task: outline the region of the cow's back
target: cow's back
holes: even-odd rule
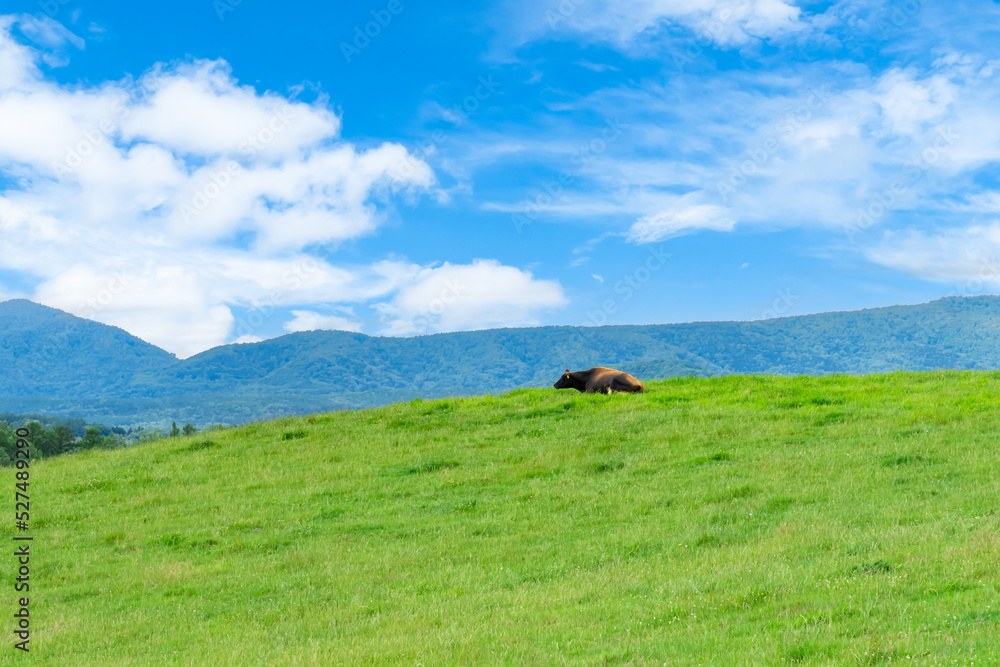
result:
[[[604,367],[596,367],[587,372],[590,374],[587,384],[587,391],[599,391],[605,387],[610,387],[613,380],[617,378],[619,382],[624,381],[633,387],[632,391],[643,392],[643,385],[637,378],[621,371]]]

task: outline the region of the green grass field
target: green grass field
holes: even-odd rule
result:
[[[89,451],[33,464],[32,654],[19,656],[10,633],[0,663],[60,665],[627,664],[1000,664],[1000,373],[939,372],[852,377],[735,377],[651,382],[643,395],[591,396],[556,390],[520,390],[506,395],[400,404],[378,409],[277,420],[114,451]],[[14,559],[5,559],[7,619],[12,631]],[[13,499],[14,471],[5,472]]]

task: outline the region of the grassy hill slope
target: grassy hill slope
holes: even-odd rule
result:
[[[527,388],[505,395],[400,404],[370,410],[288,418],[116,451],[88,451],[32,466],[34,656],[42,664],[104,665],[233,664],[780,664],[876,664],[909,660],[919,664],[989,664],[1000,659],[1000,482],[998,476],[1000,373],[938,372],[868,376],[687,378],[650,383],[646,395],[595,396]],[[14,664],[10,650],[0,653],[0,664]],[[12,567],[3,568],[12,592]]]

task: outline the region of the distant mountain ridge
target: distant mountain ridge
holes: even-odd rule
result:
[[[342,331],[298,332],[257,343],[224,345],[183,360],[118,328],[94,322],[24,300],[0,302],[0,362],[8,372],[0,375],[0,411],[37,411],[121,425],[177,421],[237,423],[292,413],[376,405],[411,398],[498,392],[526,386],[547,386],[566,367],[614,366],[643,378],[742,373],[811,374],[880,372],[897,370],[1000,369],[1000,297],[949,297],[926,304],[800,316],[752,322],[708,322],[684,324],[502,329],[402,338],[375,337]]]
[[[122,329],[85,319],[23,299],[0,302],[0,369],[0,396],[35,395],[60,396],[98,396],[116,395],[128,392],[137,374],[159,371],[178,361],[175,356],[130,334]]]

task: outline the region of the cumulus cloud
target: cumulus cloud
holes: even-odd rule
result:
[[[361,148],[341,138],[341,120],[321,96],[310,103],[299,99],[300,89],[283,94],[241,85],[223,60],[202,60],[154,65],[138,76],[95,84],[61,85],[44,73],[48,45],[74,41],[58,24],[36,26],[36,47],[21,43],[11,34],[25,18],[0,17],[0,170],[8,185],[0,195],[0,269],[18,271],[33,288],[21,295],[69,312],[121,327],[182,357],[228,341],[260,339],[260,321],[244,313],[293,309],[285,330],[328,327],[359,331],[361,318],[321,315],[340,304],[364,304],[379,299],[380,308],[395,308],[391,330],[424,330],[406,323],[420,299],[416,295],[443,273],[454,272],[471,285],[467,305],[432,317],[436,327],[478,326],[485,322],[530,321],[534,309],[556,301],[543,295],[559,286],[526,278],[511,282],[521,271],[494,263],[485,265],[508,284],[513,305],[478,284],[479,267],[422,267],[394,259],[367,266],[339,266],[333,257],[318,258],[312,248],[336,249],[338,243],[374,233],[390,214],[397,195],[432,191],[438,186],[431,167],[400,145],[389,143]],[[522,295],[520,291],[537,287],[543,296]]]
[[[31,298],[55,308],[126,329],[138,337],[184,357],[223,343],[234,333],[240,343],[260,339],[255,333],[262,322],[237,320],[231,309],[237,305],[266,312],[285,305],[363,300],[373,293],[383,295],[397,286],[363,267],[345,269],[304,254],[278,260],[219,248],[199,248],[182,252],[165,248],[144,248],[137,243],[130,254],[113,256],[104,261],[82,260],[40,282]],[[59,258],[58,251],[50,251],[49,258]]]
[[[205,156],[238,154],[244,158],[260,158],[278,160],[303,153],[324,140],[337,138],[341,120],[331,111],[320,105],[309,105],[272,93],[258,94],[252,86],[241,86],[233,79],[227,63],[217,60],[182,64],[175,66],[157,65],[138,82],[142,98],[121,121],[121,136],[126,141],[141,140],[161,146],[181,155],[190,154]]]
[[[384,324],[383,334],[401,335],[487,328],[497,326],[528,326],[538,324],[537,311],[564,306],[567,301],[559,282],[537,279],[530,272],[501,264],[497,261],[479,259],[468,265],[443,264],[437,267],[408,267],[412,276],[391,300],[376,304]]]
[[[205,290],[205,276],[189,264],[164,261],[152,266],[142,275],[127,269],[109,271],[79,263],[61,272],[38,286],[33,298],[46,305],[119,327],[147,341],[185,356],[207,349],[224,340],[233,326],[234,318],[229,308]]]

